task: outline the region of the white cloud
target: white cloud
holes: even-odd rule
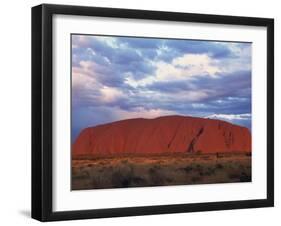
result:
[[[221,71],[218,66],[216,66],[217,62],[206,54],[184,54],[183,56],[179,57],[173,59],[171,63],[168,63],[161,61],[155,63],[156,68],[155,79],[157,81],[161,81],[182,80],[194,76],[198,76],[205,75],[214,76]]]
[[[120,45],[117,41],[115,37],[105,36],[94,36],[95,39],[99,41],[104,42],[104,43],[112,48],[114,48],[114,49],[119,47]]]
[[[94,71],[92,71],[86,63],[84,66],[82,62],[82,67],[72,67],[72,86],[74,89],[77,88],[81,87],[86,88],[92,88],[90,87],[96,83],[95,75],[94,77],[93,75]]]
[[[245,44],[241,45],[240,43],[220,43],[223,45],[227,45],[227,46],[230,50],[234,56],[234,57],[219,59],[218,64],[224,73],[232,73],[237,71],[246,70],[251,70],[251,63],[252,49],[251,44]]]
[[[120,99],[125,97],[124,93],[120,90],[116,88],[113,87],[103,86],[100,90],[101,95],[100,100],[101,102],[106,103],[111,103],[116,101]]]
[[[230,74],[239,71],[251,71],[251,60],[252,50],[251,45],[242,45],[239,43],[222,43],[222,45],[226,45],[231,51],[234,57],[222,58],[211,58],[207,53],[199,54],[185,54],[179,57],[174,58],[171,63],[168,63],[163,61],[151,62],[151,63],[156,69],[154,74],[148,75],[141,79],[136,79],[132,76],[128,76],[125,82],[133,87],[144,86],[160,81],[170,81],[191,79],[194,77],[203,75],[212,77],[217,78],[219,74],[224,75]],[[164,53],[168,49],[163,48],[158,50],[159,54],[164,51]]]
[[[101,87],[103,86],[98,80],[98,74],[96,71],[96,70],[101,68],[101,66],[100,66],[94,62],[90,61],[80,61],[78,67],[74,66],[72,68],[72,85],[74,88],[78,86],[81,86],[91,88]]]
[[[215,74],[221,72],[220,68],[216,65],[217,61],[211,58],[206,54],[186,54],[181,57],[175,58],[172,62],[172,64],[176,66],[187,67],[188,69],[187,73],[189,77],[190,76],[198,75],[202,74],[206,74],[211,76],[215,76]]]
[[[90,61],[80,61],[80,67],[72,67],[72,86],[73,92],[79,91],[76,95],[78,95],[80,100],[87,99],[89,102],[90,100],[94,103],[107,104],[113,103],[121,99],[126,97],[122,90],[115,87],[106,86],[101,83],[98,78],[98,75],[95,70],[95,69],[100,66]]]
[[[138,80],[135,79],[131,73],[127,73],[123,76],[125,76],[124,83],[125,83],[129,85],[134,88],[137,88],[139,86],[146,86],[147,84],[151,84],[157,81],[155,77],[156,76],[147,76],[142,79]]]
[[[162,81],[168,81],[185,80],[194,76],[199,76],[206,75],[210,76],[215,77],[217,73],[221,72],[221,69],[219,68],[217,60],[213,59],[206,54],[186,54],[182,56],[173,59],[171,63],[163,62],[165,61],[151,62],[156,68],[154,75],[148,75],[144,78],[139,80],[134,79],[132,75],[127,75],[125,82],[133,87],[143,86],[157,82]]]
[[[250,113],[246,113],[244,114],[213,114],[206,117],[204,118],[220,119],[231,121],[234,120],[247,120],[251,118],[251,114]]]
[[[96,55],[95,51],[91,48],[87,48],[87,53],[88,51],[91,55],[95,56]]]

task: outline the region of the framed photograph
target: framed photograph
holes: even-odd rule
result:
[[[47,221],[126,216],[265,207],[274,206],[274,19],[139,10],[56,5],[43,5],[32,7],[32,217],[41,221]]]

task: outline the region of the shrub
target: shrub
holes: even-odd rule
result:
[[[187,167],[179,168],[182,170],[186,172],[187,173],[191,172],[193,169],[191,166],[185,166]]]
[[[222,164],[218,163],[216,165],[217,170],[218,169],[223,169],[224,168]]]
[[[243,171],[240,177],[240,182],[249,182],[253,179],[251,179],[251,175],[248,175],[244,172]]]
[[[200,177],[196,176],[193,176],[191,179],[192,182],[195,183],[199,181],[200,181]]]

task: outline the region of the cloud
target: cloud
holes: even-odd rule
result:
[[[90,61],[81,61],[79,67],[72,67],[72,101],[74,106],[84,106],[107,105],[114,105],[126,98],[126,96],[122,89],[118,88],[118,86],[113,86],[121,82],[113,79],[108,83],[105,77],[108,71],[108,70],[103,68],[103,66]]]
[[[150,38],[152,39],[137,38],[127,37],[123,37],[118,40],[122,43],[125,43],[128,47],[135,48],[143,50],[148,49],[156,49],[161,45],[162,41],[161,39],[156,39]]]
[[[229,121],[236,120],[249,120],[251,118],[251,114],[250,113],[247,113],[243,114],[215,114],[207,116],[206,118],[218,119],[229,120]]]
[[[228,47],[228,46],[223,44],[223,42],[215,42],[195,40],[177,40],[169,39],[171,40],[166,40],[164,41],[164,45],[170,52],[171,50],[173,54],[173,56],[177,56],[188,53],[191,54],[207,54],[211,57],[216,58],[222,58],[233,57],[233,53]]]
[[[145,74],[150,73],[154,70],[153,66],[147,58],[148,57],[141,55],[144,54],[140,51],[127,45],[126,43],[120,42],[118,38],[95,36],[87,36],[81,39],[74,36],[72,38],[73,45],[72,51],[72,55],[73,65],[78,66],[80,61],[85,61],[94,62],[107,69],[107,75],[111,74],[115,77],[122,77],[124,73],[131,73],[134,77],[138,78],[142,78]]]
[[[186,54],[182,56],[174,59],[172,62],[173,65],[188,69],[187,73],[191,76],[204,74],[213,76],[218,73],[221,72],[220,68],[216,65],[216,61],[211,58],[206,54]]]
[[[184,55],[173,59],[171,63],[167,63],[163,61],[158,61],[154,63],[155,69],[154,73],[147,76],[141,79],[137,80],[131,75],[127,76],[125,82],[133,87],[146,86],[146,85],[163,81],[167,81],[184,80],[190,77],[195,76],[200,76],[204,75],[209,76],[214,76],[218,75],[221,71],[217,65],[217,61],[212,59],[208,55],[204,54],[184,54]]]
[[[93,85],[94,81],[95,83],[95,78],[94,76],[90,76],[94,73],[93,71],[89,71],[89,69],[85,64],[83,68],[77,67],[72,67],[72,88],[74,89],[77,87],[84,87],[88,85]]]
[[[112,87],[103,86],[100,90],[101,96],[100,98],[101,102],[106,103],[110,103],[115,102],[125,97],[125,94],[120,90],[116,88]]]

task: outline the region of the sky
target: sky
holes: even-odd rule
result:
[[[251,43],[170,39],[83,35],[72,35],[72,138],[73,142],[81,130],[85,128],[114,121],[132,118],[154,118],[167,115],[181,115],[219,119],[247,127],[251,130]]]

